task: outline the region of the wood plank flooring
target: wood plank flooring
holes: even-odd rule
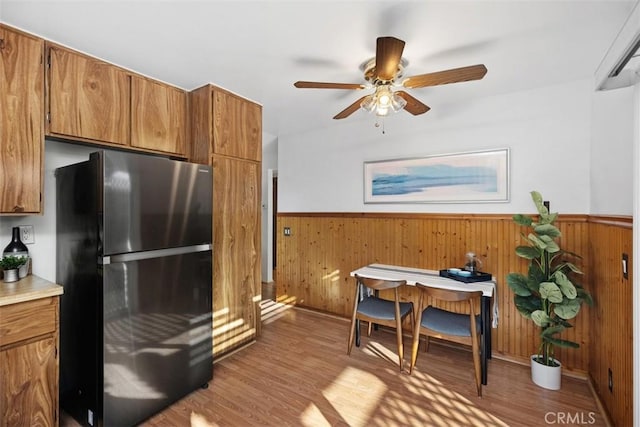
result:
[[[382,331],[373,332],[371,338],[363,337],[361,348],[354,347],[350,357],[346,353],[348,324],[346,320],[287,306],[266,300],[263,304],[263,322],[262,337],[254,344],[214,364],[214,377],[208,389],[196,391],[144,423],[148,427],[181,426],[201,427],[218,426],[507,426],[580,425],[602,426],[606,424],[585,381],[564,377],[561,391],[550,391],[535,386],[530,380],[528,367],[494,359],[489,361],[488,385],[483,387],[483,398],[477,397],[473,380],[473,368],[470,352],[433,343],[427,354],[422,349],[413,375],[398,370],[394,334]],[[406,354],[410,346],[410,338],[405,337]]]

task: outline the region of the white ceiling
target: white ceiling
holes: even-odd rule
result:
[[[206,0],[196,1],[112,0],[108,1],[0,0],[0,21],[10,24],[141,73],[190,90],[210,82],[263,104],[263,130],[275,136],[342,124],[331,117],[364,94],[360,91],[297,89],[292,84],[298,80],[363,83],[359,66],[374,55],[376,36],[391,35],[407,41],[403,56],[409,61],[405,76],[483,63],[489,71],[483,80],[408,91],[433,109],[448,107],[450,114],[456,114],[454,106],[470,98],[501,94],[591,77],[632,9],[636,1],[547,0],[459,1],[338,1],[316,0],[278,1]],[[372,120],[359,110],[346,120]],[[411,120],[430,120],[430,114],[426,113]]]

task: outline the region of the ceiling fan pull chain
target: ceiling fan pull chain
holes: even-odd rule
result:
[[[382,125],[382,134],[385,134],[385,125],[384,116],[381,117]],[[379,127],[380,127],[380,124],[377,118],[376,121],[374,125],[376,128]]]

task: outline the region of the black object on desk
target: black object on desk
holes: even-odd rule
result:
[[[475,282],[488,281],[492,281],[492,276],[490,273],[480,272],[474,272],[469,276],[463,276],[453,273],[449,272],[447,269],[439,270],[439,276],[467,283]]]

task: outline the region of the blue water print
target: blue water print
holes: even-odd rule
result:
[[[490,167],[474,166],[456,166],[444,164],[437,165],[409,166],[404,168],[406,172],[393,174],[378,172],[372,172],[372,195],[376,196],[393,195],[402,195],[414,193],[421,193],[430,188],[440,187],[463,186],[471,191],[487,193],[496,193],[498,189],[498,175],[496,169]]]

